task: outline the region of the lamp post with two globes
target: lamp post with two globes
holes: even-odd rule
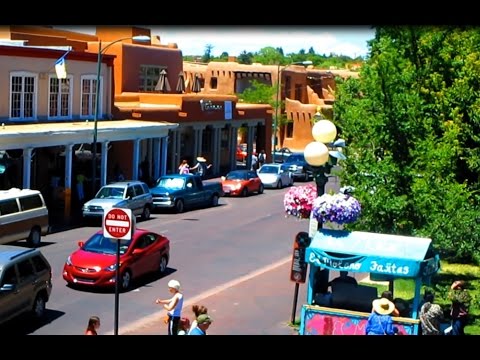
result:
[[[150,41],[150,36],[144,35],[137,35],[139,36],[127,37],[123,38],[113,41],[103,48],[100,40],[99,43],[97,61],[96,87],[95,96],[94,125],[93,137],[92,150],[92,196],[95,196],[96,190],[96,179],[97,157],[97,149],[98,127],[98,120],[100,109],[100,90],[101,70],[102,56],[106,51],[109,48],[113,45],[119,42],[126,40],[143,41],[141,42]]]

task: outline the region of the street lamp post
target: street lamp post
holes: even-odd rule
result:
[[[320,108],[317,106],[317,111],[314,117],[315,122],[312,128],[312,135],[315,141],[311,142],[305,147],[304,154],[306,161],[312,168],[317,191],[317,197],[322,196],[325,192],[325,187],[328,181],[327,173],[328,175],[332,168],[337,162],[338,159],[343,160],[347,159],[340,149],[345,147],[345,141],[342,139],[335,140],[337,133],[337,128],[332,122],[323,118],[320,112]],[[322,228],[322,223],[318,222],[318,229]]]
[[[98,127],[98,121],[100,105],[100,88],[101,68],[102,56],[108,48],[116,43],[126,40],[143,41],[149,41],[151,36],[143,35],[137,35],[139,36],[128,37],[122,38],[114,41],[109,44],[102,49],[102,44],[100,40],[99,43],[97,61],[96,87],[95,98],[94,123],[93,139],[92,160],[92,196],[94,196],[96,192],[96,179],[97,157],[97,149]]]
[[[273,145],[272,158],[272,162],[275,163],[277,140],[277,129],[278,125],[279,111],[281,107],[280,103],[281,99],[281,73],[291,65],[302,65],[307,66],[313,64],[313,61],[305,60],[307,61],[295,62],[291,63],[282,69],[280,69],[280,64],[277,65],[277,84],[276,95],[275,114],[273,134]]]

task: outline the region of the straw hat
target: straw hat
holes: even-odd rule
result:
[[[197,161],[202,162],[206,162],[206,159],[204,157],[200,156],[196,158]]]
[[[379,298],[381,299],[377,299],[373,300],[372,305],[374,311],[381,315],[387,315],[391,314],[394,310],[395,309],[395,305],[389,300],[385,298]]]

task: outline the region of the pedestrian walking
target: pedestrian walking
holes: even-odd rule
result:
[[[79,172],[76,177],[76,181],[77,197],[80,204],[84,204],[83,203],[85,197],[84,192],[84,183],[88,180],[82,172]]]
[[[85,331],[85,335],[98,335],[98,333],[97,332],[100,327],[100,318],[97,316],[91,316],[89,319],[87,327]]]
[[[176,280],[170,280],[168,283],[169,292],[172,294],[172,297],[168,299],[156,299],[156,304],[163,304],[164,309],[168,311],[168,318],[167,322],[168,328],[168,335],[178,335],[179,327],[183,305],[183,295],[180,291],[180,283]]]
[[[207,171],[211,166],[212,168],[212,164],[208,164],[207,166],[207,161],[205,157],[201,156],[200,156],[196,158],[197,161],[196,165],[190,168],[190,171],[195,171],[197,175],[199,175],[202,179],[205,178]]]
[[[209,315],[207,314],[202,314],[197,317],[196,322],[197,322],[197,326],[188,333],[188,335],[207,335],[207,331],[213,321]]]
[[[266,161],[266,157],[265,150],[262,149],[258,156],[258,168],[262,167],[264,165]]]

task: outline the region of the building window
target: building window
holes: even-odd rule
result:
[[[294,125],[292,121],[289,121],[286,125],[286,138],[292,138],[293,136],[293,127]]]
[[[71,118],[71,102],[72,80],[71,76],[66,79],[58,79],[56,76],[52,75],[49,80],[49,109],[48,118],[62,118],[66,119]]]
[[[291,77],[286,75],[285,80],[284,97],[287,98],[291,98],[290,91],[291,93]]]
[[[81,78],[81,118],[93,117],[95,116],[97,96],[96,95],[97,80],[95,75],[86,75]],[[102,103],[102,79],[100,79],[99,106],[98,117],[101,118],[102,116],[102,111],[101,107]]]
[[[302,101],[302,90],[303,86],[300,84],[296,84],[295,87],[295,100]]]
[[[161,70],[166,68],[166,67],[150,65],[140,65],[139,84],[139,91],[146,92],[154,92],[159,79]]]
[[[217,89],[218,85],[218,78],[216,77],[212,77],[210,80],[210,88],[213,89]]]
[[[21,120],[34,119],[36,118],[37,86],[37,74],[22,72],[10,73],[10,119],[16,119]]]

